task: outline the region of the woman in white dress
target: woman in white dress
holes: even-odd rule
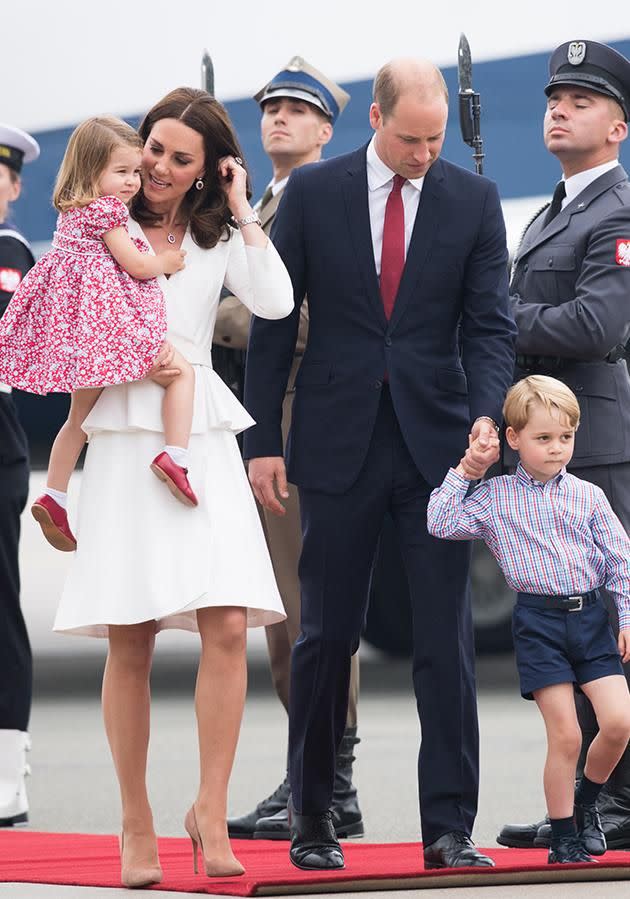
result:
[[[105,726],[119,782],[122,802],[121,862],[123,883],[129,887],[159,882],[162,876],[146,783],[150,699],[149,678],[156,632],[167,627],[200,631],[202,645],[195,698],[200,752],[200,787],[184,824],[192,840],[196,869],[197,847],[202,851],[206,873],[211,876],[238,875],[244,871],[230,848],[226,825],[227,788],[241,722],[246,686],[246,628],[278,622],[285,617],[235,435],[255,423],[211,367],[212,334],[222,286],[239,297],[256,315],[272,319],[287,316],[293,307],[291,282],[282,262],[260,227],[248,201],[247,174],[241,162],[238,141],[223,106],[203,91],[180,87],[151,108],[139,129],[144,140],[142,189],[131,208],[130,235],[144,238],[156,253],[173,246],[186,251],[186,269],[160,282],[167,303],[168,344],[148,380],[106,388],[83,426],[90,439],[82,479],[77,526],[78,547],[56,616],[55,630],[109,638],[102,697]],[[200,504],[194,509],[177,502],[150,471],[149,463],[164,443],[161,416],[162,388],[177,373],[169,367],[173,346],[194,366],[196,381],[189,478]]]

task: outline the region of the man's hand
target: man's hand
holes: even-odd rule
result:
[[[618,640],[618,646],[621,657],[621,661],[624,663],[630,661],[630,627],[627,627],[620,630]]]
[[[490,421],[483,419],[478,419],[473,425],[469,438],[469,446],[460,463],[464,476],[471,480],[477,480],[483,477],[490,466],[497,462],[500,454],[500,444],[496,430]]]
[[[170,367],[175,353],[174,349],[168,341],[164,341],[160,349],[152,367],[147,374],[146,377],[163,387],[167,387],[180,373],[180,369]]]
[[[255,496],[258,502],[265,508],[277,515],[282,516],[286,514],[285,508],[277,497],[287,499],[289,495],[287,484],[285,463],[283,457],[260,457],[249,460],[248,467],[249,479]]]

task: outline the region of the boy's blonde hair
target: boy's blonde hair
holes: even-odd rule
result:
[[[144,144],[135,129],[120,119],[108,116],[92,117],[80,124],[71,135],[56,181],[53,197],[53,205],[59,212],[65,212],[72,208],[86,206],[99,197],[98,182],[115,148],[123,146],[142,150]]]
[[[506,424],[517,432],[521,430],[527,425],[533,405],[542,405],[548,413],[554,412],[567,419],[571,428],[577,429],[580,419],[580,408],[575,394],[562,382],[552,377],[540,375],[531,375],[518,382],[510,388],[507,394],[503,408],[503,414]]]

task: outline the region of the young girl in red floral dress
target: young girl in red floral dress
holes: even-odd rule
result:
[[[0,324],[0,381],[31,393],[67,392],[71,394],[70,413],[52,445],[46,491],[32,505],[32,513],[40,524],[47,540],[58,550],[73,551],[77,544],[68,524],[66,506],[68,482],[87,438],[81,427],[104,387],[144,379],[166,362],[180,373],[165,389],[162,411],[166,445],[150,467],[181,502],[194,507],[198,501],[187,479],[187,449],[192,423],[194,372],[186,360],[166,342],[166,312],[163,294],[156,279],[158,275],[171,275],[184,268],[184,252],[173,248],[153,256],[146,243],[127,234],[128,204],[140,188],[141,138],[131,126],[113,117],[95,117],[84,122],[72,133],[56,182],[52,203],[60,212],[51,250],[36,263],[14,294]]]

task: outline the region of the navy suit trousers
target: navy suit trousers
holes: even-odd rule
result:
[[[425,845],[454,830],[471,833],[477,809],[478,785],[478,732],[474,670],[474,646],[469,585],[470,543],[435,539],[426,532],[426,511],[431,488],[419,472],[408,451],[397,420],[389,390],[385,384],[367,457],[357,480],[345,494],[330,494],[300,488],[300,502],[304,539],[300,565],[302,596],[301,633],[293,649],[290,692],[289,771],[294,807],[303,814],[319,814],[331,805],[336,753],[346,722],[351,655],[357,650],[365,616],[372,567],[384,516],[389,510],[397,530],[410,588],[413,617],[413,680],[422,733],[418,769],[422,831]]]

